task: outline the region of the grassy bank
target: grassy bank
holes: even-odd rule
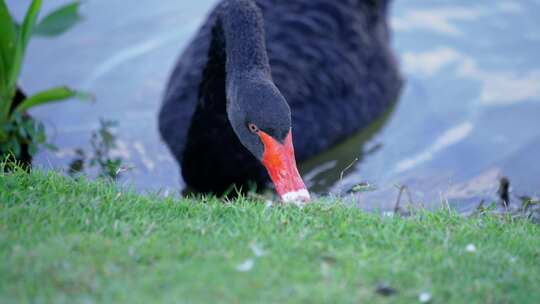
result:
[[[266,302],[277,303],[418,303],[420,294],[434,303],[540,303],[540,227],[527,221],[489,215],[484,215],[466,219],[446,212],[422,212],[411,218],[385,218],[335,204],[316,203],[301,210],[294,207],[267,207],[262,203],[241,200],[227,205],[214,199],[196,200],[164,199],[118,191],[112,186],[102,182],[74,181],[57,175],[36,172],[30,175],[19,173],[0,176],[0,303],[48,302],[61,303],[121,302],[138,303],[240,303]]]

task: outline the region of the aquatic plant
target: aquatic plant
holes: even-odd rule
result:
[[[118,127],[118,122],[114,120],[100,119],[100,126],[98,130],[93,131],[90,139],[91,149],[88,155],[81,147],[75,150],[76,157],[72,161],[69,166],[69,174],[72,176],[76,176],[84,172],[86,168],[96,168],[98,172],[99,177],[115,180],[119,177],[122,172],[130,169],[124,162],[123,158],[113,156],[113,152],[117,147],[117,138],[113,128]]]
[[[18,23],[11,15],[4,0],[0,0],[0,156],[11,155],[17,160],[29,165],[32,157],[40,147],[53,148],[46,141],[45,129],[42,123],[31,117],[27,112],[31,108],[50,103],[68,100],[73,98],[86,99],[90,98],[89,94],[79,92],[64,86],[54,87],[34,94],[28,97],[18,88],[17,84],[30,38],[34,35],[49,37],[55,36],[63,33],[80,21],[81,17],[78,13],[80,1],[73,1],[53,11],[38,22],[38,18],[42,2],[41,0],[32,0],[22,23]]]

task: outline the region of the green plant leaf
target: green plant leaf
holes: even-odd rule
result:
[[[20,29],[18,34],[16,48],[13,61],[8,80],[8,88],[15,87],[21,68],[26,49],[30,38],[39,13],[41,6],[42,0],[33,0],[27,12],[22,25]]]
[[[13,101],[9,96],[12,95],[7,87],[7,81],[8,73],[4,64],[1,53],[0,56],[0,124],[4,123],[7,119],[7,117]]]
[[[8,95],[6,91],[8,73],[6,69],[4,60],[3,59],[3,54],[4,53],[0,54],[0,105],[6,97],[2,97]],[[0,50],[1,53],[4,50]],[[0,44],[2,43],[1,41]]]
[[[17,37],[13,19],[4,0],[0,0],[0,122],[5,119],[9,110],[12,101],[11,98],[14,92],[14,87],[9,87],[9,76],[11,72],[17,41]]]
[[[59,8],[50,13],[38,24],[36,26],[34,30],[34,34],[49,37],[59,35],[65,32],[71,28],[83,19],[78,11],[80,6],[80,1],[75,1]]]
[[[0,145],[1,147],[6,140],[7,140],[8,136],[8,132],[4,128],[0,128]]]
[[[29,109],[41,105],[56,102],[64,101],[71,98],[76,98],[82,100],[91,100],[93,96],[87,93],[73,90],[66,87],[56,87],[38,93],[26,99],[14,109],[16,113],[23,113]]]
[[[38,146],[34,143],[30,143],[28,146],[28,153],[32,156],[33,156],[37,153],[38,149]]]
[[[14,137],[10,139],[10,140],[7,144],[7,151],[9,151],[13,153],[15,157],[19,157],[21,153],[21,145],[17,139],[17,138]]]
[[[7,74],[9,71],[14,56],[17,38],[15,28],[14,21],[10,13],[4,0],[0,0],[0,60],[2,60],[2,75],[0,75],[4,80],[2,83],[3,85],[8,84],[4,81],[7,80]]]

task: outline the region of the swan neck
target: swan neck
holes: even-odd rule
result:
[[[221,23],[225,40],[226,58],[226,70],[228,76],[241,77],[245,73],[255,73],[270,76],[270,68],[266,48],[263,16],[261,11],[253,1],[249,0],[230,0],[225,2],[221,12]]]

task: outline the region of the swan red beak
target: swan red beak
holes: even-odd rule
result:
[[[262,162],[266,168],[275,186],[277,192],[280,196],[283,202],[288,203],[294,203],[301,204],[309,202],[310,196],[300,175],[297,168],[295,158],[291,132],[290,130],[283,143],[279,142],[263,131],[259,131],[259,135],[264,145],[264,150]]]

